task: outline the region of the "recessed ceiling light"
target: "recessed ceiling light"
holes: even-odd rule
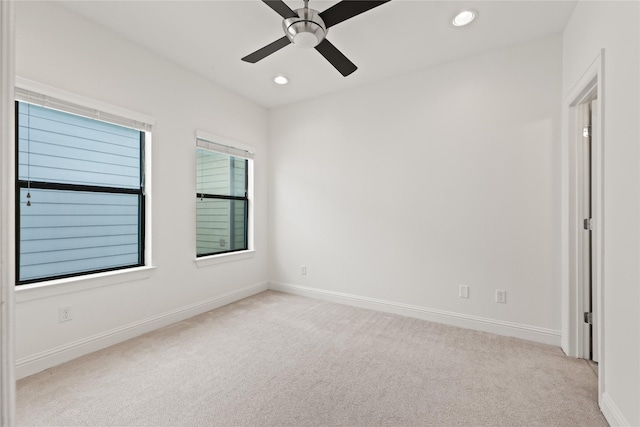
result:
[[[478,13],[472,9],[468,9],[470,10],[465,10],[459,13],[452,21],[454,26],[464,26],[470,23],[477,17]]]
[[[276,84],[283,85],[287,84],[289,80],[284,76],[281,75],[277,76],[273,79]]]

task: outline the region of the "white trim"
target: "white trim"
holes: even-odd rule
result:
[[[15,299],[18,304],[29,301],[72,293],[81,292],[105,286],[109,286],[149,279],[156,268],[151,266],[144,266],[92,274],[39,282],[16,287],[15,295]]]
[[[575,210],[576,198],[575,183],[572,177],[573,165],[576,165],[575,151],[570,148],[574,140],[572,135],[575,112],[574,107],[588,100],[595,87],[597,91],[597,121],[593,127],[599,134],[594,135],[592,151],[592,201],[594,226],[592,235],[594,251],[592,263],[592,277],[595,292],[598,317],[597,321],[599,373],[598,378],[599,395],[603,396],[605,392],[605,347],[604,324],[606,320],[604,308],[605,290],[603,269],[604,261],[604,173],[604,71],[603,67],[605,50],[602,49],[570,91],[563,99],[562,178],[561,258],[562,268],[561,282],[562,286],[562,347],[566,354],[573,357],[582,357],[582,330],[580,320],[582,308],[582,290],[576,278],[579,265],[575,258],[576,239],[570,239],[573,221],[577,221],[570,216]]]
[[[613,400],[607,393],[603,393],[601,398],[600,403],[601,410],[607,421],[612,427],[618,427],[629,426],[631,425],[626,419]]]
[[[141,335],[223,306],[256,294],[263,292],[268,289],[267,283],[263,282],[227,293],[152,317],[145,319],[85,338],[17,360],[17,377],[20,379],[87,354],[97,351]]]
[[[15,232],[14,200],[15,158],[14,92],[15,64],[15,21],[13,1],[0,1],[0,96],[0,166],[0,307],[0,426],[11,426],[15,424],[15,372],[14,363],[15,341],[14,312],[15,258],[14,254]]]
[[[20,77],[16,77],[15,82],[15,87],[20,89],[78,105],[82,107],[110,114],[142,123],[152,126],[155,125],[155,119],[150,116],[107,103],[71,92],[63,90]]]
[[[338,292],[330,291],[288,283],[270,282],[269,289],[282,292],[314,298],[338,303],[411,317],[464,328],[518,338],[556,346],[560,346],[561,331],[504,321],[418,306]]]
[[[236,252],[220,254],[221,255],[214,255],[198,258],[194,260],[198,268],[206,267],[211,265],[215,265],[247,259],[253,258],[255,254],[255,250],[245,250]]]
[[[153,196],[152,181],[153,183],[152,164],[153,136],[152,132],[145,131],[143,169],[144,179],[144,204],[145,215],[144,222],[144,262],[146,267],[150,267],[153,266],[152,239],[153,241],[153,225],[152,227],[153,217],[152,213],[153,207]]]
[[[247,247],[248,251],[255,251],[255,242],[254,238],[255,234],[255,211],[256,207],[255,198],[255,173],[254,169],[255,165],[255,160],[248,160],[247,183],[248,212],[247,237]]]

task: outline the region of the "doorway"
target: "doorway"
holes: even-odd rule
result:
[[[603,334],[606,317],[604,312],[603,249],[604,226],[603,213],[603,148],[605,144],[603,137],[603,60],[605,51],[603,49],[563,100],[562,180],[562,309],[563,313],[562,336],[562,348],[567,355],[599,363],[594,369],[598,375],[599,398],[604,390],[604,372],[597,367],[604,364],[604,347],[606,338]]]

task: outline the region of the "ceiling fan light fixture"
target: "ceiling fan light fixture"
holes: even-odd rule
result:
[[[315,33],[311,32],[301,31],[292,36],[292,41],[294,45],[301,48],[308,49],[312,48],[318,45],[320,41],[320,39]]]
[[[461,12],[457,14],[454,18],[452,22],[454,26],[464,26],[469,24],[477,17],[478,13],[477,11],[472,9],[468,9]]]
[[[327,30],[323,21],[318,12],[312,9],[302,8],[295,11],[297,17],[288,18],[283,20],[283,28],[286,35],[292,43],[298,47],[309,49],[313,48],[322,42],[326,36]]]

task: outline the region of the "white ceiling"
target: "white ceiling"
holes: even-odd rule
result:
[[[231,90],[265,107],[273,107],[288,104],[441,63],[529,41],[563,31],[577,1],[528,1],[520,0],[484,1],[468,0],[464,1],[394,0],[330,28],[327,38],[358,66],[358,71],[344,78],[316,50],[306,50],[290,45],[255,64],[243,62],[241,58],[283,36],[280,16],[259,0],[147,1],[60,1],[65,7]],[[480,13],[478,19],[467,27],[457,28],[450,23],[457,11],[472,7]],[[311,0],[308,6],[322,12],[338,1]],[[287,86],[275,85],[271,79],[280,73],[291,79]],[[293,10],[303,6],[302,0],[284,0]]]

